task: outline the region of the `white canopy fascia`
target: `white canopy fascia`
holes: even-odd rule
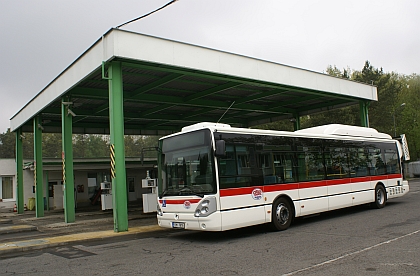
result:
[[[377,91],[376,87],[323,74],[280,64],[239,55],[174,41],[131,32],[117,29],[111,29],[98,40],[85,52],[11,118],[11,130],[14,131],[39,113],[55,100],[61,97],[91,74],[100,68],[103,61],[109,61],[116,57],[131,60],[143,61],[160,64],[247,79],[325,92],[342,96],[357,98],[361,100],[377,101]]]

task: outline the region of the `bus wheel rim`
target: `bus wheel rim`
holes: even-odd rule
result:
[[[287,207],[283,204],[279,204],[277,207],[276,212],[276,217],[279,223],[283,225],[286,224],[289,218],[289,211]]]
[[[384,202],[384,195],[382,189],[378,189],[377,192],[377,201],[379,204],[383,204]]]

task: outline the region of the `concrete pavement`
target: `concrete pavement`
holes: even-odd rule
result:
[[[125,232],[114,232],[113,219],[113,215],[112,210],[108,211],[102,211],[95,206],[76,211],[76,221],[73,223],[64,223],[64,211],[46,211],[44,217],[36,218],[34,211],[25,211],[23,215],[15,213],[10,210],[0,210],[0,257],[18,253],[20,252],[64,245],[82,241],[89,241],[120,237],[155,231],[162,231],[163,229],[157,226],[156,217],[156,213],[147,214],[143,214],[141,208],[129,208],[128,216],[129,222],[129,229]]]

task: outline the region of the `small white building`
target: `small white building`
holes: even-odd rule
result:
[[[12,208],[16,202],[16,163],[15,159],[0,159],[0,209],[7,208]],[[30,174],[26,171],[24,171],[24,183],[30,181]],[[33,182],[33,174],[32,176],[32,184]]]
[[[100,187],[100,183],[106,181],[110,181],[110,162],[108,158],[101,158],[99,159],[74,159],[74,171],[75,193],[76,208],[86,206],[93,205],[94,197]],[[44,205],[45,209],[63,209],[62,170],[62,163],[61,159],[53,159],[43,158],[44,200]],[[146,160],[142,163],[139,158],[127,158],[126,162],[127,190],[128,202],[137,202],[141,207],[142,194],[150,192],[148,188],[142,188],[141,184],[141,180],[145,178],[148,170],[153,176],[157,173],[156,164],[156,159]],[[16,174],[16,163],[15,159],[0,159],[0,209],[9,209],[13,208],[16,202],[16,187],[17,183]],[[35,199],[33,161],[25,160],[23,173],[24,199],[24,203],[27,207],[31,206],[30,201]]]

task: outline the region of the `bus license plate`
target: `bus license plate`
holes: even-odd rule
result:
[[[172,228],[180,228],[184,229],[185,227],[185,223],[183,222],[172,222]]]

